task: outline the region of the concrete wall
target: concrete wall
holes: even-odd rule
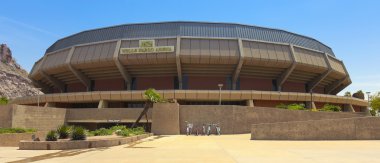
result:
[[[0,147],[3,146],[13,147],[17,147],[20,141],[23,140],[27,140],[31,141],[32,139],[32,135],[36,133],[12,133],[10,134],[0,134]]]
[[[170,90],[174,89],[174,76],[165,76],[161,77],[136,77],[136,82],[135,80],[137,90],[145,90],[150,88],[154,88],[158,90]]]
[[[12,105],[0,105],[0,128],[8,128],[12,126]]]
[[[180,134],[180,130],[179,117],[180,113],[179,112],[179,104],[177,103],[156,103],[158,104],[154,104],[153,110],[152,121],[153,121],[152,126],[152,133],[160,135],[173,135]]]
[[[121,122],[135,122],[138,117],[142,111],[144,109],[142,108],[106,108],[100,109],[94,108],[91,108],[87,109],[65,109],[67,110],[66,117],[66,121],[69,122],[106,122],[109,120],[121,120]],[[148,112],[148,119],[151,123],[151,116],[152,118],[151,110],[151,108]],[[141,118],[141,122],[145,122],[145,117]]]
[[[250,128],[252,124],[265,123],[283,122],[296,121],[313,120],[330,119],[342,118],[357,117],[362,117],[363,114],[335,112],[321,112],[299,111],[281,109],[273,108],[257,107],[235,106],[221,105],[223,106],[214,105],[204,106],[198,105],[180,105],[180,128],[181,134],[186,133],[186,125],[185,121],[188,121],[194,124],[195,126],[200,128],[202,124],[215,123],[219,123],[223,134],[233,134],[250,133]]]
[[[273,123],[255,124],[251,126],[251,139],[260,140],[380,140],[380,117],[357,117],[355,118],[332,119],[320,120],[298,121],[277,123]]]
[[[58,128],[56,127],[65,123],[65,119],[66,111],[65,109],[56,108],[44,107],[26,106],[22,105],[13,105],[12,122],[12,127],[31,128],[37,129],[39,131],[46,131],[54,129]]]

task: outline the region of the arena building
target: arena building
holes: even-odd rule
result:
[[[126,24],[84,31],[61,39],[57,41],[47,49],[45,55],[35,63],[30,73],[30,79],[46,94],[38,96],[17,98],[12,101],[16,104],[33,105],[42,105],[60,108],[142,108],[144,101],[143,93],[145,89],[154,88],[166,99],[173,99],[181,105],[218,105],[220,100],[222,105],[242,105],[266,107],[273,107],[279,104],[304,103],[311,108],[319,108],[328,103],[341,106],[344,110],[360,112],[366,110],[367,102],[356,98],[337,96],[336,94],[352,83],[343,62],[337,58],[331,48],[315,39],[283,30],[229,23],[189,22],[160,22],[156,23]],[[78,119],[72,122],[82,122]]]

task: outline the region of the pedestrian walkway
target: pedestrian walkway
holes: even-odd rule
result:
[[[27,162],[30,161],[70,163],[79,162],[150,162],[182,162],[248,162],[322,162],[380,162],[380,157],[377,155],[380,150],[380,141],[256,141],[250,140],[250,134],[242,134],[244,135],[200,136],[187,136],[183,135],[167,136],[156,136],[148,138],[133,144],[124,145],[107,148],[82,150],[60,151],[21,151],[14,148],[0,148],[0,162],[11,161]]]

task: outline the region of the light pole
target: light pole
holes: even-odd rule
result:
[[[310,108],[311,110],[315,109],[313,107],[313,91],[311,89],[310,93],[311,97]]]
[[[219,105],[221,105],[221,90],[223,86],[223,84],[218,84],[219,90]]]
[[[39,109],[40,105],[40,94],[41,88],[36,88],[38,91],[37,98],[38,102],[37,100],[38,106]]]
[[[370,105],[369,106],[370,102],[370,93],[372,92],[366,92],[367,96],[368,104],[368,109]]]

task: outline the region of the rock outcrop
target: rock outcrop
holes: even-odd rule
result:
[[[8,99],[12,99],[18,97],[25,96],[29,96],[33,95],[42,94],[39,90],[34,87],[31,82],[28,78],[28,73],[17,64],[16,60],[12,57],[12,53],[11,51],[6,44],[0,44],[0,97],[7,97]]]

